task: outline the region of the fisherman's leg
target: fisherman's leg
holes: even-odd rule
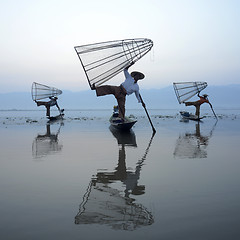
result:
[[[46,106],[46,116],[50,117],[50,106]]]
[[[46,106],[47,102],[39,101],[35,101],[37,105],[38,106],[42,106],[40,105]]]
[[[196,106],[196,110],[195,115],[198,116],[199,119],[200,113],[200,105],[196,105],[195,108]]]
[[[185,102],[185,106],[189,106],[194,105],[194,102]]]
[[[116,178],[120,180],[126,179],[127,175],[126,159],[125,161],[126,157],[125,148],[123,147],[119,149],[119,155],[118,164],[116,168],[114,169],[116,169],[115,174]]]
[[[116,89],[117,88],[118,88],[117,86],[105,85],[104,86],[96,87],[96,95],[99,96],[109,95],[111,94],[115,95]]]
[[[125,101],[126,97],[124,96],[120,96],[122,97],[118,97],[117,99],[119,111],[119,119],[120,117],[123,121],[125,117]]]

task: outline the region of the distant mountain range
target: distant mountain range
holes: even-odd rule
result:
[[[66,91],[63,90],[63,94],[59,96],[59,100],[58,102],[61,108],[68,109],[108,109],[113,107],[113,105],[116,105],[116,101],[114,97],[110,96],[96,97],[95,91],[88,90],[76,92]],[[209,86],[201,92],[201,94],[206,93],[209,95],[209,99],[212,104],[215,108],[240,109],[240,84],[234,84],[236,85],[216,86]],[[141,90],[141,94],[144,101],[148,109],[178,109],[184,106],[183,104],[179,105],[172,86],[170,86],[160,89],[151,89],[147,90],[145,89]],[[36,104],[32,100],[30,92],[13,92],[11,93],[0,93],[0,110],[9,110],[13,109],[22,110],[39,110],[44,108],[42,107],[37,108]],[[126,108],[131,109],[136,109],[141,108],[141,104],[138,103],[136,99],[134,94],[127,97]],[[199,98],[195,97],[190,100],[196,100]]]

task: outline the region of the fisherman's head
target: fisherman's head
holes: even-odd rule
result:
[[[135,71],[133,72],[131,72],[131,77],[136,81],[143,79],[145,77],[143,73]]]
[[[203,96],[205,99],[209,96],[207,94],[203,94]]]

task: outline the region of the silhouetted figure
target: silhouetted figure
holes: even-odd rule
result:
[[[208,103],[211,107],[212,109],[212,106],[207,97],[209,96],[206,94],[205,94],[202,96],[199,95],[199,93],[198,93],[198,97],[201,98],[197,101],[191,102],[184,102],[185,104],[185,106],[195,106],[196,110],[195,114],[199,119],[200,115],[200,106],[204,103]]]
[[[96,90],[97,97],[98,96],[110,95],[110,94],[114,95],[118,103],[119,113],[119,118],[121,118],[123,122],[124,121],[125,115],[125,107],[126,95],[131,95],[129,94],[135,93],[137,99],[140,104],[141,102],[143,106],[145,106],[144,102],[142,102],[140,97],[139,90],[138,80],[142,79],[145,77],[143,73],[135,71],[130,73],[129,75],[128,68],[134,64],[132,63],[131,65],[124,69],[125,81],[119,86],[117,86],[105,85],[97,87],[93,84],[92,90]]]
[[[55,97],[49,97],[50,101],[39,101],[35,100],[35,101],[37,105],[38,106],[42,106],[42,105],[46,107],[46,116],[50,117],[50,109],[52,106],[56,106],[58,109],[60,113],[60,115],[62,111],[59,106],[57,102],[57,99],[59,98]]]

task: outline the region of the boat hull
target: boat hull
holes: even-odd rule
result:
[[[112,127],[121,131],[129,131],[137,121],[137,120],[125,117],[125,121],[123,122],[119,121],[119,119],[112,116],[109,120],[110,123]]]
[[[193,114],[189,114],[191,113],[185,111],[181,111],[180,113],[182,118],[187,120],[200,121],[204,118],[205,118],[205,116],[201,117],[199,117]]]

